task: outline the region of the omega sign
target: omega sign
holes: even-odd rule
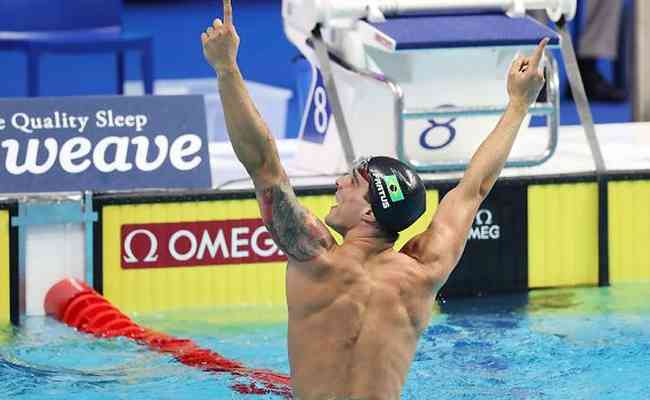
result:
[[[474,223],[469,232],[468,239],[473,240],[498,240],[500,237],[500,226],[493,221],[493,215],[491,211],[487,209],[480,209],[476,215]]]
[[[286,256],[280,251],[268,232],[261,219],[242,219],[236,220],[177,223],[139,224],[121,225],[121,264],[124,269],[143,268],[181,267],[287,261]]]

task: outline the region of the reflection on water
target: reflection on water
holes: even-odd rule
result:
[[[650,284],[629,284],[610,287],[585,287],[535,290],[525,293],[516,293],[481,297],[442,299],[437,302],[437,310],[442,313],[450,315],[474,313],[493,313],[516,312],[531,314],[542,313],[560,314],[565,313],[581,314],[590,313],[596,314],[611,313],[645,313],[650,312],[650,301],[643,300],[650,298]]]
[[[650,296],[650,285],[644,284],[629,284],[610,287],[596,288],[554,289],[531,291],[527,308],[527,312],[540,312],[586,314],[607,314],[612,313],[633,314],[650,312],[650,302],[644,300]]]
[[[8,324],[2,325],[4,324],[0,324],[0,346],[4,345],[2,344],[10,343],[13,339],[15,335],[15,328],[11,325],[7,323]]]
[[[239,307],[230,307],[208,308],[188,310],[178,310],[146,315],[137,316],[138,322],[143,326],[169,333],[172,332],[177,336],[202,334],[213,335],[215,330],[225,334],[236,334],[242,330],[257,329],[287,323],[287,307],[273,306],[241,306]]]

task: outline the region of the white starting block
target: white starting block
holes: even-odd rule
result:
[[[543,37],[550,37],[549,47],[559,46],[560,39],[557,33],[524,14],[526,10],[546,9],[551,19],[571,19],[575,14],[576,0],[511,0],[507,1],[377,0],[283,0],[284,32],[313,66],[311,88],[303,118],[296,161],[302,168],[314,173],[333,174],[344,172],[355,157],[366,155],[389,155],[402,160],[421,172],[435,172],[464,169],[474,151],[496,124],[507,103],[506,80],[508,68],[517,53],[530,53]],[[559,96],[557,63],[549,50],[545,56],[547,87],[546,101],[532,105],[530,115],[546,116],[548,136],[546,148],[516,148],[506,166],[517,167],[539,165],[555,152],[559,123]],[[529,118],[522,129],[527,130]]]

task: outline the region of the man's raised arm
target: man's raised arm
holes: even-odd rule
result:
[[[431,267],[434,273],[432,277],[436,285],[442,286],[462,255],[469,230],[480,205],[493,187],[505,164],[529,107],[536,99],[544,83],[544,77],[539,67],[548,39],[544,39],[535,50],[531,57],[518,57],[513,63],[509,72],[507,86],[510,101],[498,124],[480,146],[473,156],[465,173],[459,184],[443,198],[428,229],[408,242],[403,251]]]
[[[247,90],[237,63],[237,57],[240,40],[233,23],[231,0],[224,0],[224,22],[216,18],[212,24],[201,36],[204,55],[209,64],[213,67],[218,76],[219,90],[229,135],[235,152],[253,180],[263,178],[259,176],[265,172],[271,175],[280,175],[282,171],[274,140],[266,125],[257,111]]]
[[[204,56],[209,64],[213,67],[218,75],[220,95],[224,111],[229,136],[236,155],[253,180],[263,219],[274,240],[283,251],[297,261],[308,261],[318,256],[323,250],[332,246],[334,241],[326,227],[316,218],[299,204],[280,161],[275,141],[254,105],[246,88],[244,81],[237,64],[239,40],[233,21],[231,0],[224,0],[224,20],[215,19],[213,23],[201,36]]]

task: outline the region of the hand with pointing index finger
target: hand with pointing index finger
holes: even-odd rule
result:
[[[519,56],[512,62],[508,76],[507,89],[511,102],[523,106],[527,108],[535,102],[545,82],[544,75],[540,65],[546,47],[549,41],[549,38],[544,38],[535,49],[530,57]]]
[[[233,23],[232,8],[231,0],[223,0],[223,21],[218,18],[214,20],[212,26],[208,27],[201,35],[204,56],[207,62],[220,74],[233,70],[237,67],[237,57],[240,40]]]

